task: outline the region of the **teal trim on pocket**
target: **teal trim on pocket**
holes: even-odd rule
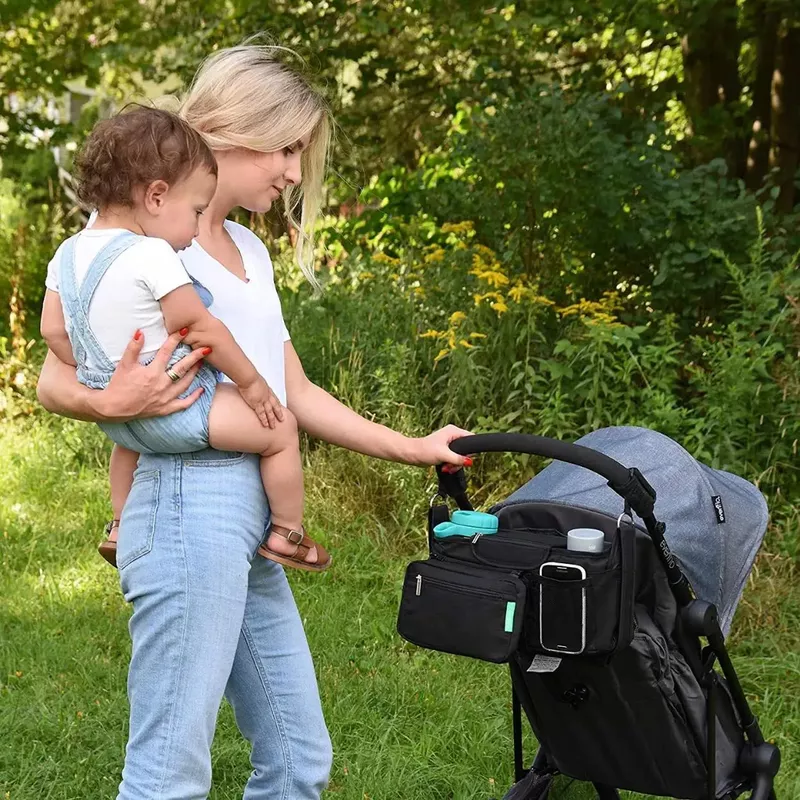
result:
[[[509,601],[506,606],[505,622],[504,631],[509,633],[513,632],[515,611],[516,607],[516,602]]]

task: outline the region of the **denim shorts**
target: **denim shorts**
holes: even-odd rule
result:
[[[195,452],[209,447],[209,414],[220,373],[209,365],[203,364],[187,390],[179,396],[183,398],[202,386],[204,391],[192,405],[185,409],[166,416],[131,421],[123,423],[100,423],[99,427],[114,442],[135,452],[173,454]],[[188,347],[180,346],[170,359],[171,365],[191,351]]]

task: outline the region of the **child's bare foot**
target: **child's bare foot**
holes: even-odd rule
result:
[[[98,546],[98,550],[101,556],[112,566],[116,567],[117,535],[119,524],[119,520],[111,520],[105,527],[105,531],[107,538]]]
[[[258,548],[258,553],[266,558],[274,561],[283,565],[309,571],[322,572],[330,566],[331,558],[322,546],[313,541],[305,532],[304,528],[297,530],[272,524],[267,542]]]

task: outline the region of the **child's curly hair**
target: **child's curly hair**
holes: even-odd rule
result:
[[[115,116],[96,124],[75,160],[78,199],[89,209],[103,209],[112,206],[134,206],[134,192],[158,179],[172,186],[201,166],[217,176],[217,164],[213,153],[200,134],[175,114],[159,109],[131,103]]]

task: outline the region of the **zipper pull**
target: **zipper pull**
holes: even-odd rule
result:
[[[422,584],[422,576],[423,575],[419,574],[416,577],[416,593],[415,591],[416,596],[420,596],[421,592]]]
[[[481,533],[476,533],[471,542],[473,546],[476,545],[483,534]]]

